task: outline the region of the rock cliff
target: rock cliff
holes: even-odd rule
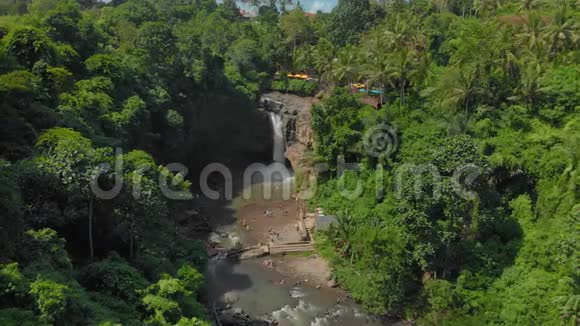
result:
[[[285,155],[295,171],[303,170],[305,164],[304,159],[306,155],[312,148],[313,133],[311,125],[311,108],[314,103],[314,99],[276,92],[264,94],[261,100],[261,105],[265,110],[277,112],[281,115],[283,120],[285,133]]]

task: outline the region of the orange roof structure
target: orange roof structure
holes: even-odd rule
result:
[[[305,74],[296,74],[288,73],[287,76],[289,78],[305,79],[309,79],[310,77],[309,75]]]

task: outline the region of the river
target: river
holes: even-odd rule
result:
[[[211,258],[206,271],[207,283],[205,294],[207,300],[218,308],[255,318],[276,322],[280,325],[302,326],[343,325],[347,326],[370,325],[383,325],[387,323],[364,313],[363,309],[349,299],[345,291],[327,285],[331,274],[327,262],[315,255],[268,257],[245,260],[227,258],[223,254]],[[268,112],[272,133],[272,164],[258,166],[258,173],[246,180],[247,166],[233,168],[232,183],[234,198],[216,200],[200,199],[201,209],[210,216],[215,231],[210,235],[208,240],[225,248],[255,245],[259,243],[297,241],[299,235],[295,228],[296,218],[301,202],[291,198],[294,179],[285,167],[285,132],[283,122],[278,112]],[[274,176],[271,180],[259,176]],[[272,193],[267,195],[266,189]],[[288,266],[299,267],[293,269]]]
[[[233,258],[227,258],[220,255],[210,258],[206,275],[207,279],[206,298],[218,307],[228,307],[253,317],[276,321],[281,325],[303,326],[318,325],[384,325],[379,319],[365,314],[363,309],[347,298],[345,291],[324,286],[319,288],[311,284],[305,284],[303,277],[281,273],[277,268],[267,268],[265,263],[272,259],[276,261],[276,265],[283,264],[288,260],[297,257],[267,257],[240,261]],[[212,211],[216,218],[222,221],[217,228],[218,232],[212,235],[218,239],[210,239],[226,247],[231,247],[239,243],[246,245],[253,244],[249,232],[240,225],[239,217],[248,213],[247,207],[255,208],[249,212],[262,212],[263,207],[276,207],[283,204],[296,205],[295,199],[284,199],[283,189],[285,183],[292,182],[293,178],[283,180],[274,180],[272,185],[257,181],[242,191],[231,201],[214,202],[211,207],[206,205],[205,210]],[[273,188],[272,197],[268,200],[263,198],[263,186]],[[254,224],[257,229],[260,221],[274,221],[259,216]],[[234,180],[236,184],[240,184],[239,180]],[[226,214],[218,217],[217,214]]]

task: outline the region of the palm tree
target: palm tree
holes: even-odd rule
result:
[[[475,11],[475,15],[479,16],[483,16],[488,14],[493,15],[499,8],[500,10],[503,5],[504,0],[474,0],[473,5],[473,7]]]
[[[405,13],[397,13],[393,19],[385,26],[383,34],[386,39],[386,43],[391,50],[396,50],[404,47],[415,48],[425,47],[426,43],[426,39],[421,22],[416,15],[412,15]]]
[[[443,106],[446,107],[456,109],[463,107],[467,116],[468,113],[471,100],[472,101],[477,90],[476,83],[476,68],[468,65],[460,67],[450,67],[446,73],[444,73],[437,86],[436,90]]]
[[[380,89],[384,91],[389,78],[389,74],[391,73],[391,62],[388,54],[386,50],[387,46],[385,43],[385,39],[379,34],[374,34],[364,46],[363,53],[361,60],[363,62],[361,75],[365,77],[367,83],[370,86],[379,84]],[[381,103],[383,99],[381,93]]]
[[[309,42],[313,34],[311,22],[304,14],[304,12],[300,6],[296,7],[296,8],[280,17],[280,27],[286,37],[285,41],[287,44],[292,46],[292,52],[294,53],[298,45]]]
[[[494,57],[495,59],[494,65],[503,71],[505,79],[509,79],[515,77],[517,71],[518,46],[517,42],[513,42],[513,35],[511,30],[507,28],[501,28],[496,35],[496,39],[494,44],[498,45],[496,49],[497,55]]]
[[[294,52],[293,57],[293,66],[296,71],[302,71],[307,69],[313,66],[313,52],[314,47],[310,45],[306,45],[299,48]]]
[[[338,82],[344,82],[349,83],[354,81],[358,77],[358,73],[357,56],[356,49],[352,45],[348,45],[339,52],[333,63],[332,77],[333,81]]]
[[[427,40],[420,21],[415,16],[402,13],[396,15],[391,23],[387,25],[383,33],[385,38],[384,45],[380,42],[375,42],[375,46],[387,46],[386,51],[391,52],[387,56],[382,58],[384,70],[381,73],[383,74],[382,83],[388,82],[394,87],[398,88],[400,96],[400,107],[404,101],[406,88],[414,76],[424,76],[424,74],[419,74],[418,68],[421,63],[426,63],[426,61],[421,62],[424,56],[425,50],[427,46]]]
[[[389,81],[391,81],[391,84],[395,84],[399,87],[400,105],[402,107],[404,101],[405,95],[405,90],[411,76],[415,72],[416,66],[416,58],[414,58],[415,55],[410,50],[406,48],[402,48],[390,57],[391,61],[390,70],[388,77]]]
[[[543,69],[540,64],[540,60],[530,52],[519,60],[519,65],[522,69],[519,84],[515,90],[515,95],[509,98],[509,100],[516,101],[523,101],[530,109],[534,107],[535,102],[543,91],[540,85],[540,79],[543,74]]]
[[[577,293],[580,293],[580,275],[577,273],[571,277],[565,277],[558,282],[561,284],[565,284],[572,289],[569,293],[564,295],[558,296],[553,301],[558,304],[560,312],[560,316],[562,325],[567,325],[572,326],[577,325],[578,321],[580,318],[580,295]]]
[[[537,57],[540,58],[544,57],[546,48],[545,37],[543,32],[545,24],[541,17],[534,11],[529,11],[527,15],[526,23],[522,26],[522,30],[516,36],[529,50],[534,52]]]
[[[580,119],[577,119],[569,121],[563,129],[562,137],[561,137],[564,144],[567,149],[568,155],[568,165],[564,172],[561,175],[558,188],[563,191],[561,196],[562,198],[568,195],[574,196],[573,202],[577,202],[580,195],[578,188],[580,180],[580,135],[578,131],[580,128]]]
[[[569,49],[577,45],[578,43],[578,32],[579,26],[574,17],[570,17],[568,14],[568,7],[566,2],[563,1],[560,10],[555,15],[550,25],[544,27],[545,34],[546,38],[551,45],[551,54],[554,58],[559,51]]]
[[[342,212],[336,215],[338,223],[336,228],[334,228],[334,233],[332,239],[336,248],[341,256],[346,257],[351,255],[352,248],[352,244],[350,240],[351,236],[355,233],[357,227],[356,223],[347,210],[346,212]]]
[[[450,0],[431,0],[431,4],[440,12],[448,11],[449,10],[449,6]]]
[[[521,4],[520,2],[519,12],[528,12],[534,9],[540,5],[540,0],[520,0]]]
[[[321,81],[332,81],[329,75],[333,68],[334,58],[336,51],[335,45],[327,39],[321,38],[318,43],[314,48],[312,52],[314,67],[319,74]]]

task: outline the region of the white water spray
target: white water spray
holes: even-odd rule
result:
[[[274,162],[279,163],[285,163],[284,146],[284,128],[282,119],[280,115],[274,112],[270,112],[269,114],[272,125],[273,131],[273,158]]]

